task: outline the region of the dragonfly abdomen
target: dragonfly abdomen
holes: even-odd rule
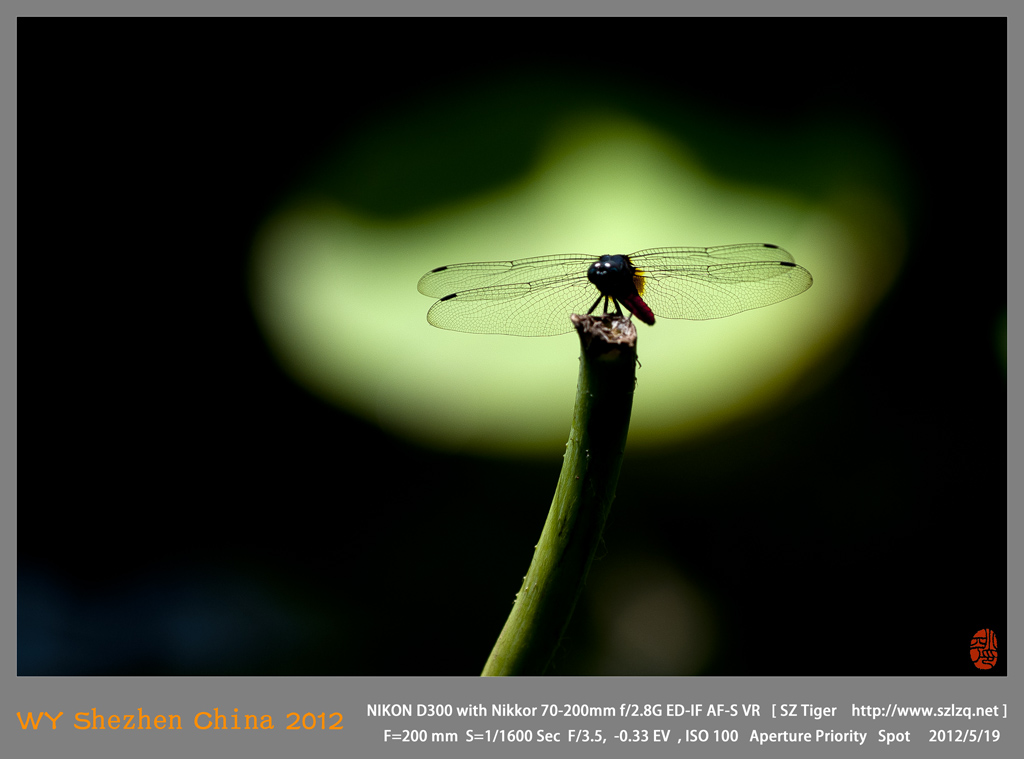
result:
[[[636,317],[646,324],[651,325],[655,324],[655,317],[652,310],[638,294],[633,296],[623,297],[619,299]]]

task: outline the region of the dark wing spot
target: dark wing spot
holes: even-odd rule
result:
[[[456,297],[457,293],[453,293],[440,298],[439,302],[444,301],[446,301],[452,299]]]
[[[442,266],[431,270],[430,274],[431,273],[434,273],[446,270],[449,266]]]
[[[778,247],[777,245],[771,244],[763,244],[764,247],[768,248],[777,249]]]
[[[791,267],[795,267],[796,265],[795,263],[787,262],[779,262],[780,265],[785,266]]]

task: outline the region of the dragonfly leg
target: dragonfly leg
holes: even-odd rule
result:
[[[620,316],[624,316],[618,300],[613,297],[602,294],[598,298],[587,312],[588,315],[594,312],[603,299],[604,300],[603,315],[607,316],[609,314],[608,307],[610,300],[615,306],[615,315]]]

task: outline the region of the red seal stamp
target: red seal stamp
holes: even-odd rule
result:
[[[994,667],[998,659],[998,648],[996,635],[993,630],[985,628],[976,632],[972,638],[970,646],[970,655],[975,667],[986,670]]]

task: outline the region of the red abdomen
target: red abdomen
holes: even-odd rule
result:
[[[636,317],[646,324],[651,325],[655,324],[655,318],[653,312],[650,308],[639,295],[631,295],[619,298],[620,302],[630,310]]]

